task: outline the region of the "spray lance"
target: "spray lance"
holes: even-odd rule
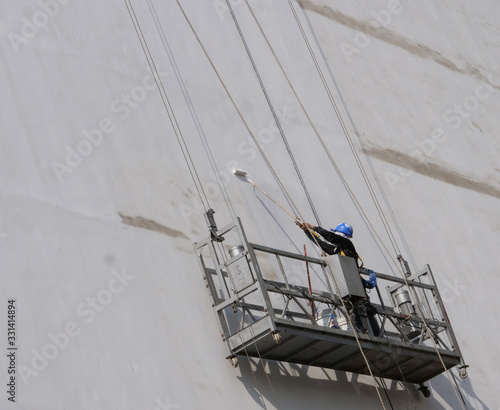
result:
[[[267,197],[287,214],[292,218],[293,218],[297,225],[299,225],[304,230],[303,226],[306,226],[309,232],[316,237],[320,236],[316,232],[311,229],[310,225],[304,223],[297,217],[290,212],[280,204],[268,194],[253,181],[248,177],[248,173],[246,171],[239,169],[232,169],[232,173],[239,178],[247,181]]]
[[[248,173],[246,171],[238,169],[233,169],[232,172],[235,176],[247,181],[267,197],[280,208],[292,218],[293,218],[297,225],[302,226],[306,225],[300,219],[295,216],[280,204],[262,189],[253,181],[248,177]],[[309,285],[310,294],[313,295],[311,284],[308,262],[306,260],[306,266]],[[314,319],[315,315],[315,308],[314,303],[311,299],[312,316]],[[316,236],[320,236],[316,232],[312,231],[309,227],[307,227],[310,233]],[[305,256],[307,256],[306,245],[304,245],[304,250]]]
[[[300,219],[295,216],[280,204],[268,194],[254,182],[248,177],[248,173],[246,171],[238,169],[233,169],[232,172],[234,175],[247,181],[267,197],[280,208],[292,218],[297,222],[301,223]]]

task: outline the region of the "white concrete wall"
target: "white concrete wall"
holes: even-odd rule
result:
[[[0,5],[0,184],[1,336],[0,376],[5,389],[9,380],[7,354],[7,300],[16,298],[17,353],[16,404],[8,402],[6,391],[0,396],[1,408],[34,409],[234,409],[272,408],[380,409],[371,378],[303,366],[268,363],[264,367],[256,366],[256,382],[247,360],[234,370],[224,359],[226,354],[191,245],[207,235],[199,199],[123,1],[3,0]],[[470,379],[457,381],[471,409],[495,409],[500,399],[496,385],[499,330],[496,278],[500,213],[498,114],[500,106],[498,54],[500,10],[493,1],[402,2],[304,0],[296,7],[374,185],[377,177],[412,254],[398,241],[406,257],[418,264],[431,263],[469,368]],[[251,241],[292,251],[300,251],[305,238],[285,213],[227,171],[236,164],[286,207],[291,206],[260,156],[174,2],[134,1],[136,11],[187,144],[220,226],[240,215]],[[285,131],[323,224],[327,227],[347,220],[355,226],[355,243],[366,264],[381,272],[393,269],[349,196],[307,122],[242,1],[231,1],[276,109],[283,114]],[[272,117],[223,0],[181,2],[232,95],[304,218],[314,223],[313,215],[279,134],[273,131]],[[286,1],[252,0],[255,12],[296,89],[377,231],[389,242]],[[388,393],[395,408],[456,409],[461,407],[448,380],[443,374],[431,381],[432,397],[426,400],[410,385],[410,395],[400,383],[389,383]],[[88,155],[79,158],[69,152],[88,149]],[[161,25],[157,27],[151,9],[155,9]],[[377,17],[385,25],[376,28]]]

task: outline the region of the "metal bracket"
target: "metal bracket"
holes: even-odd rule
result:
[[[404,271],[406,276],[409,277],[411,276],[411,271],[408,262],[404,259],[402,255],[397,255],[397,258],[401,265]]]
[[[215,211],[214,210],[210,208],[204,215],[205,215],[205,219],[209,228],[212,240],[219,242],[220,242],[224,241],[224,237],[218,234],[217,224],[216,223],[213,214],[214,216]]]

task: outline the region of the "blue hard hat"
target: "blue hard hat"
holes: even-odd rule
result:
[[[353,234],[353,230],[352,226],[346,223],[341,223],[332,231],[336,232],[340,232],[346,235],[347,237],[352,238]]]

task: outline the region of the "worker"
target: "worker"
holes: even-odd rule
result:
[[[350,239],[353,234],[353,229],[351,225],[344,223],[339,224],[335,229],[327,230],[319,226],[315,227],[310,224],[296,220],[296,224],[300,227],[313,242],[317,242],[322,249],[328,254],[331,255],[339,253],[351,257],[355,259],[358,267],[362,267],[363,263],[359,257],[353,244]],[[311,231],[316,238],[317,239],[313,239]],[[320,236],[328,242],[322,240],[318,237]]]
[[[331,255],[340,253],[341,255],[350,257],[355,259],[358,268],[363,266],[363,262],[359,256],[351,240],[353,233],[353,229],[351,225],[346,223],[341,223],[334,229],[327,230],[318,226],[313,226],[310,224],[296,220],[296,225],[298,225],[313,242],[320,246],[325,253]],[[348,312],[351,317],[352,321],[360,331],[364,331],[358,311],[363,310],[367,315],[375,337],[380,334],[380,328],[375,318],[376,310],[370,302],[367,294],[365,298],[361,299],[357,298],[348,298],[349,305]],[[369,279],[360,278],[363,285],[364,289],[371,289],[376,287],[376,276],[374,272],[370,270]]]

